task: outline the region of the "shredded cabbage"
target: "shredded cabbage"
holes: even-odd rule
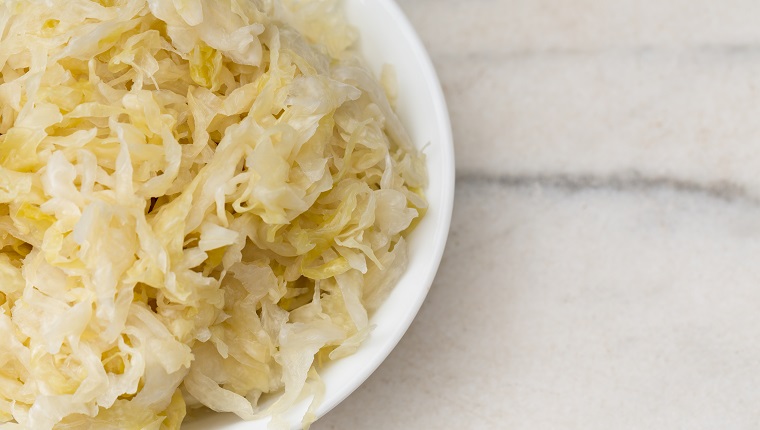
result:
[[[283,413],[305,392],[321,397],[317,363],[351,354],[371,332],[368,317],[402,273],[406,263],[404,235],[426,209],[424,158],[414,147],[392,108],[392,91],[377,82],[352,49],[357,36],[332,0],[5,0],[0,3],[0,333],[0,424],[1,429],[178,429],[188,409],[204,406],[250,419]],[[280,396],[266,409],[257,404],[265,394]],[[313,406],[303,421],[305,427],[315,418]]]

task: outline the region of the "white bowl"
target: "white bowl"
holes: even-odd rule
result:
[[[406,17],[393,0],[343,0],[350,22],[358,28],[361,34],[360,46],[368,64],[377,74],[385,63],[395,66],[398,82],[397,111],[414,142],[420,148],[425,147],[429,172],[429,187],[425,192],[431,208],[409,238],[409,267],[388,298],[371,318],[371,324],[376,326],[368,339],[355,354],[332,363],[321,370],[320,374],[326,386],[326,395],[317,413],[321,417],[336,406],[364,382],[385,359],[400,340],[417,313],[428,292],[438,268],[447,239],[453,204],[455,170],[453,144],[448,113],[437,75],[426,51]],[[183,430],[266,430],[269,419],[246,422],[231,414],[208,413],[183,425]],[[299,428],[310,399],[304,399],[285,415],[293,428]]]

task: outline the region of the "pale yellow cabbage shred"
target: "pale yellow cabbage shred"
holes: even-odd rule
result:
[[[411,143],[382,87],[353,52],[357,32],[347,24],[335,0],[6,0],[0,3],[0,386],[0,429],[178,429],[188,409],[204,406],[250,419],[283,413],[304,393],[320,393],[317,364],[351,354],[372,331],[367,316],[383,299],[407,264],[404,235],[426,209],[424,159]],[[280,396],[267,409],[256,405],[267,392]],[[303,422],[313,420],[313,407]]]

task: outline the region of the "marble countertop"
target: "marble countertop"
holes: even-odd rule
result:
[[[573,0],[398,0],[427,46],[442,80],[452,118],[458,164],[455,208],[448,248],[431,293],[411,329],[385,363],[356,393],[312,427],[316,430],[455,429],[760,429],[760,40],[760,3],[755,0]]]

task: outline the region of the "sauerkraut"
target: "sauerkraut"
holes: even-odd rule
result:
[[[305,392],[319,392],[318,364],[351,354],[371,332],[368,316],[403,272],[407,257],[404,237],[425,210],[426,167],[393,110],[392,92],[378,83],[353,50],[358,35],[331,0],[6,0],[0,2],[0,401],[1,429],[177,429],[189,408],[204,407],[250,419],[283,413]],[[262,395],[278,396],[266,409],[257,405]],[[303,420],[306,427],[313,418],[311,411]]]

